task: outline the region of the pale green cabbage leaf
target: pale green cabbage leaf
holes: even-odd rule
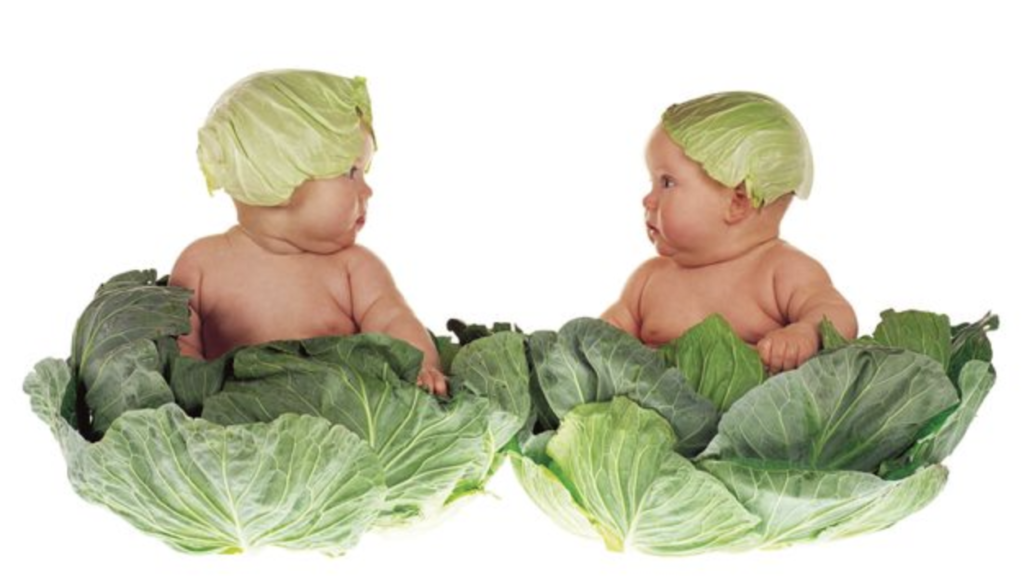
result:
[[[949,472],[940,463],[955,448],[994,382],[990,347],[984,333],[999,324],[993,318],[943,331],[944,316],[921,312],[885,313],[878,331],[887,346],[872,338],[851,342],[833,336],[832,347],[793,371],[768,378],[753,367],[751,354],[722,320],[713,317],[661,350],[661,364],[627,340],[630,336],[589,318],[572,321],[558,333],[542,332],[529,336],[528,343],[540,390],[559,420],[553,427],[535,416],[512,449],[513,469],[530,498],[559,525],[579,535],[601,539],[610,550],[629,548],[658,555],[692,554],[706,551],[780,547],[803,542],[841,538],[884,529],[928,505],[943,488]],[[678,427],[655,406],[646,405],[633,390],[643,381],[672,382],[659,393],[692,394],[693,388],[686,379],[664,374],[679,367],[695,379],[703,396],[715,398],[723,413],[712,412],[707,417],[715,433],[696,458],[687,458],[678,441]],[[962,363],[956,381],[949,376]],[[929,333],[946,339],[931,342]]]
[[[143,532],[160,538],[178,550],[196,553],[233,553],[268,545],[342,555],[372,528],[405,525],[437,515],[450,501],[480,492],[502,459],[501,449],[524,424],[530,412],[526,359],[522,335],[487,337],[457,349],[452,369],[451,401],[440,401],[414,384],[423,355],[405,342],[375,334],[276,342],[237,350],[207,363],[180,356],[173,336],[188,331],[187,291],[166,285],[151,272],[125,272],[104,284],[77,324],[71,358],[42,360],[24,382],[34,411],[50,428],[64,453],[72,486],[84,499],[107,506]]]
[[[296,187],[306,180],[335,177],[346,173],[363,153],[366,137],[373,137],[371,105],[365,78],[348,78],[321,72],[301,70],[278,70],[259,73],[243,79],[227,90],[214,106],[199,133],[198,158],[210,192],[222,189],[238,202],[258,206],[274,206],[287,203]]]
[[[813,163],[809,144],[800,123],[782,104],[767,96],[751,92],[724,92],[705,96],[671,106],[662,114],[662,127],[675,144],[691,159],[701,164],[710,177],[731,189],[744,184],[749,197],[756,207],[768,204],[790,193],[802,198],[809,196],[813,180]]]
[[[648,348],[636,339],[600,320],[582,318],[568,322],[559,332],[539,332],[531,335],[529,345],[541,392],[555,415],[563,419],[569,411],[581,404],[608,401],[619,395],[625,396],[658,413],[669,421],[676,435],[677,451],[691,457],[700,452],[714,434],[717,412],[710,400],[697,394],[678,369],[667,365],[658,351]]]

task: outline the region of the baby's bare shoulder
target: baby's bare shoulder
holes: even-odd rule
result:
[[[763,264],[771,273],[778,292],[785,292],[797,288],[802,288],[810,286],[831,286],[831,280],[824,266],[813,257],[794,246],[784,242],[779,244],[766,253]]]
[[[825,271],[821,263],[811,256],[798,248],[784,241],[780,241],[776,246],[770,248],[765,254],[763,262],[776,270],[796,270]]]
[[[675,271],[678,267],[674,261],[667,257],[658,256],[649,259],[638,266],[631,276],[631,280],[636,279],[646,280],[655,275],[662,273]]]
[[[362,293],[391,291],[396,289],[394,280],[389,270],[382,260],[368,248],[360,245],[353,245],[334,255],[340,265],[340,269],[345,273],[353,291]]]
[[[351,295],[353,314],[359,327],[364,327],[367,314],[372,308],[399,307],[405,303],[390,272],[382,260],[370,250],[360,245],[353,245],[340,253],[339,260],[343,261]]]
[[[367,271],[373,271],[382,269],[386,270],[386,266],[380,258],[369,249],[362,245],[354,244],[332,255],[333,260],[341,265],[348,271],[352,273],[359,273]]]
[[[653,277],[661,273],[673,271],[675,267],[675,263],[671,259],[659,256],[648,259],[636,268],[627,280],[626,290],[638,295],[649,281]]]
[[[178,263],[202,264],[206,260],[217,255],[223,254],[227,247],[227,241],[224,234],[218,234],[200,238],[194,241],[185,248],[180,254],[178,259]]]
[[[635,269],[627,280],[619,300],[638,314],[641,299],[645,296],[645,292],[653,278],[662,273],[672,271],[675,264],[670,259],[663,257],[654,257],[644,262]]]
[[[178,256],[171,273],[171,284],[194,284],[199,278],[205,267],[210,264],[211,260],[223,252],[225,245],[224,235],[212,235],[198,239],[187,246]]]

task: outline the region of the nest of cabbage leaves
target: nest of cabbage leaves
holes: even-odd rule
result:
[[[174,338],[188,331],[188,290],[166,285],[152,270],[123,273],[102,285],[76,325],[70,359],[44,359],[24,381],[35,413],[50,426],[64,453],[72,486],[86,500],[106,506],[143,531],[163,540],[178,550],[196,553],[233,553],[265,545],[316,550],[335,556],[348,550],[371,528],[401,526],[434,516],[458,498],[479,492],[502,461],[501,449],[523,426],[530,411],[523,335],[507,331],[463,346],[440,339],[450,372],[450,400],[440,400],[414,385],[423,355],[405,342],[375,334],[278,342],[239,349],[211,362],[180,356]]]
[[[767,377],[755,351],[742,342],[721,317],[713,316],[658,351],[596,319],[576,319],[557,332],[536,332],[527,338],[533,415],[512,449],[512,463],[519,481],[535,503],[561,526],[577,534],[602,539],[608,549],[618,551],[627,547],[657,555],[683,555],[709,551],[780,547],[803,542],[839,538],[883,529],[924,507],[943,489],[948,471],[941,463],[960,441],[995,379],[987,332],[999,326],[996,316],[953,327],[946,316],[918,311],[885,312],[873,336],[847,342],[826,322],[821,325],[825,349],[796,370]]]

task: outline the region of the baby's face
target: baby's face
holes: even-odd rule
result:
[[[721,241],[730,201],[734,191],[711,178],[698,163],[686,156],[681,148],[674,144],[659,124],[647,145],[646,160],[653,188],[643,199],[648,236],[661,256],[701,257]]]
[[[372,156],[372,140],[366,134],[362,154],[354,163],[348,173],[332,178],[306,180],[295,189],[291,198],[283,207],[288,212],[290,229],[303,248],[311,252],[322,253],[332,253],[352,245],[366,220],[368,201],[373,192],[365,181],[364,172]]]

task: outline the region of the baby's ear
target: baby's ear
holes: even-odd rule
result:
[[[736,224],[744,220],[754,213],[755,209],[752,202],[747,193],[745,183],[741,183],[733,190],[726,215],[726,222],[731,225]]]

